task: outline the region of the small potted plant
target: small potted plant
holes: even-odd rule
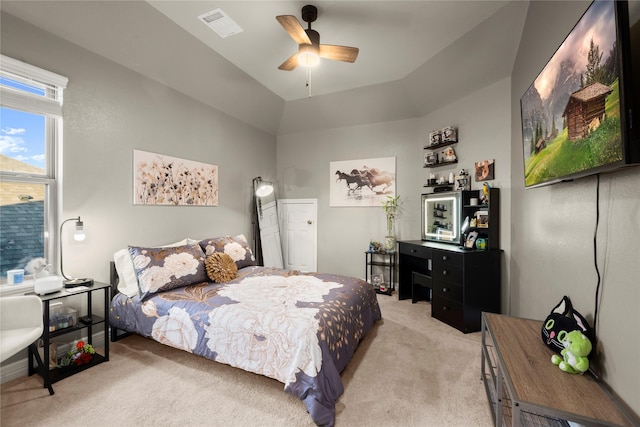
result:
[[[399,195],[395,196],[397,197],[388,196],[386,201],[382,203],[386,215],[387,229],[387,233],[385,239],[385,250],[390,251],[395,250],[395,243],[396,245],[394,229],[395,220],[398,213],[399,205],[398,207]]]

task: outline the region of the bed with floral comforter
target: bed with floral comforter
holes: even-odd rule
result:
[[[112,299],[109,317],[111,327],[149,337],[161,343],[248,371],[267,376],[284,383],[284,390],[302,399],[317,425],[334,425],[335,403],[344,391],[340,374],[350,360],[360,341],[381,316],[375,293],[371,285],[359,279],[332,274],[304,273],[249,265],[238,269],[235,279],[222,283],[203,281],[195,284],[131,296],[119,293]],[[144,267],[162,256],[130,249],[135,264],[136,255],[144,254],[147,260]],[[168,257],[161,261],[169,266]],[[138,278],[142,284],[144,276],[139,274]]]

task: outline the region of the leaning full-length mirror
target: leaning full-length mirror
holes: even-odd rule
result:
[[[281,244],[281,237],[278,218],[277,201],[273,182],[263,181],[259,176],[253,180],[254,195],[256,210],[257,226],[258,230],[255,237],[256,241],[256,251],[259,262],[262,257],[262,264],[267,267],[283,268],[283,258]]]

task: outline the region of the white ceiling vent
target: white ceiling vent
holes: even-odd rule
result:
[[[221,38],[225,38],[243,31],[243,29],[236,24],[228,15],[219,8],[201,15],[198,18],[217,33]]]

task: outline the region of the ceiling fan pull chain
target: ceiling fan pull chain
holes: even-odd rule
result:
[[[308,96],[310,99],[312,95],[311,80],[311,68],[307,68],[307,80],[306,85],[308,89]]]

